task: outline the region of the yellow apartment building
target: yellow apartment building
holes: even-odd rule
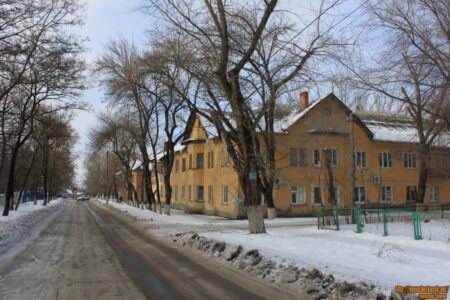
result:
[[[276,184],[273,191],[274,201],[278,214],[282,216],[305,216],[314,215],[316,205],[327,205],[330,176],[332,174],[335,197],[339,206],[349,207],[353,205],[386,207],[414,205],[418,182],[418,168],[420,158],[418,152],[418,140],[415,128],[408,117],[369,112],[353,112],[335,96],[331,94],[310,104],[307,93],[301,93],[300,98],[300,111],[292,114],[276,124]],[[172,171],[171,182],[173,190],[172,207],[195,213],[211,214],[233,218],[245,218],[245,213],[238,178],[229,160],[225,145],[218,136],[214,126],[198,115],[192,114],[189,118],[184,136],[181,144],[176,146],[175,162]],[[450,141],[447,134],[446,139],[437,140],[430,163],[431,167],[424,204],[429,209],[441,209],[444,204],[450,205]],[[326,168],[323,157],[326,152],[329,156],[330,167]],[[164,187],[161,183],[162,201],[164,202]],[[355,171],[353,171],[353,154],[355,162]],[[354,197],[352,200],[352,186],[354,186]]]

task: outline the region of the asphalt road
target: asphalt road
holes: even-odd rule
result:
[[[123,214],[109,210],[90,202],[79,202],[68,200],[57,216],[31,242],[0,259],[0,299],[291,299],[288,295],[261,282],[219,264],[198,254],[193,249],[179,248],[162,239],[154,237],[146,233],[142,224]]]

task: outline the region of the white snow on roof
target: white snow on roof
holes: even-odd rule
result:
[[[179,143],[177,143],[174,147],[174,152],[176,153],[182,151],[186,148],[186,146]],[[162,159],[164,157],[165,153],[164,151],[161,151],[157,153],[156,158],[158,160]]]
[[[310,111],[319,103],[324,99],[328,97],[324,97],[320,99],[311,103],[307,108],[299,112],[296,112],[291,114],[283,119],[279,121],[275,122],[274,127],[275,132],[280,132],[285,131],[303,117]]]

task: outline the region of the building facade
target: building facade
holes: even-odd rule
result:
[[[336,205],[346,207],[354,205],[377,206],[382,207],[415,205],[419,173],[418,168],[420,163],[418,138],[411,120],[405,117],[366,112],[353,112],[342,102],[332,94],[310,104],[306,94],[302,93],[300,100],[300,111],[287,117],[276,124],[276,182],[273,192],[274,202],[279,215],[290,216],[306,216],[313,215],[317,205]],[[177,146],[171,180],[173,190],[172,207],[195,213],[203,213],[235,218],[245,217],[238,177],[227,154],[226,148],[212,125],[202,118],[193,114],[189,119],[182,144]],[[438,140],[431,156],[430,170],[424,204],[433,208],[440,209],[443,204],[450,204],[450,147],[448,137]],[[164,202],[164,187],[161,183],[162,202]]]

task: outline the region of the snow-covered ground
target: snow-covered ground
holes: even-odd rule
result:
[[[35,206],[33,202],[21,203],[17,211],[10,211],[8,216],[0,216],[0,253],[7,247],[20,239],[29,232],[29,231],[37,222],[60,206],[64,200],[53,200],[46,206],[42,206],[42,200],[39,200]],[[0,211],[3,212],[3,206],[0,206]]]
[[[267,234],[248,235],[247,220],[231,220],[210,216],[185,214],[180,211],[172,210],[172,216],[166,216],[121,204],[109,202],[114,207],[141,219],[152,221],[148,227],[151,232],[160,235],[183,231],[193,230],[206,237],[224,241],[233,245],[241,245],[247,249],[259,249],[264,256],[305,267],[317,267],[323,272],[333,274],[337,279],[352,281],[371,281],[382,289],[391,290],[396,285],[448,285],[450,281],[450,222],[433,221],[422,226],[424,240],[417,241],[413,239],[411,224],[390,224],[391,235],[382,237],[382,225],[367,226],[364,233],[356,234],[354,225],[345,226],[339,231],[317,229],[314,218],[281,218],[271,221],[266,221]]]

